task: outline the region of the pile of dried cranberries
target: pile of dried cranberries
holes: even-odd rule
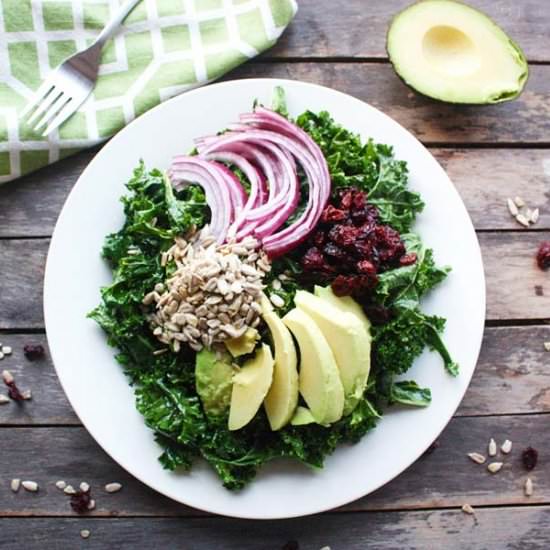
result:
[[[375,287],[378,281],[378,274],[386,270],[415,263],[417,254],[407,254],[404,244],[398,232],[390,227],[379,222],[379,212],[375,205],[368,204],[366,192],[353,188],[345,188],[340,191],[336,199],[324,209],[319,225],[306,243],[301,261],[305,273],[317,281],[330,282],[334,293],[339,296],[349,295],[364,296]]]

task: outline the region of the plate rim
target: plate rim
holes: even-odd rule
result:
[[[437,439],[453,418],[465,395],[477,366],[483,338],[486,313],[486,283],[480,244],[471,218],[462,198],[449,176],[434,156],[411,131],[382,111],[371,104],[352,95],[330,87],[295,79],[269,78],[247,78],[223,81],[190,90],[161,103],[135,119],[104,144],[88,163],[74,184],[63,204],[51,236],[45,267],[44,280],[43,309],[46,333],[52,361],[57,378],[70,405],[84,427],[96,443],[112,460],[132,476],[151,489],[177,502],[201,511],[217,514],[221,516],[244,519],[270,520],[303,517],[334,509],[371,494],[410,468],[431,445],[426,445],[422,452],[398,472],[380,477],[373,488],[365,492],[361,489],[347,492],[339,499],[331,499],[329,504],[320,504],[308,507],[308,511],[281,514],[273,513],[255,515],[232,512],[215,504],[208,507],[192,503],[169,491],[154,486],[129,464],[123,463],[114,457],[111,451],[104,446],[94,428],[89,427],[81,417],[78,404],[71,397],[66,387],[57,365],[58,349],[50,341],[48,326],[52,324],[50,311],[48,290],[52,276],[51,251],[55,249],[56,237],[62,219],[70,206],[72,198],[95,163],[101,161],[101,157],[110,146],[124,139],[129,128],[146,118],[153,117],[170,103],[184,101],[187,96],[201,94],[205,89],[220,88],[245,85],[250,82],[275,86],[288,84],[293,86],[298,85],[325,90],[368,107],[392,125],[396,125],[414,141],[416,145],[430,155],[463,208],[475,244],[476,257],[475,262],[478,268],[480,295],[483,315],[478,321],[477,340],[472,348],[475,352],[475,364],[465,383],[465,389],[457,405],[438,431],[433,440]]]

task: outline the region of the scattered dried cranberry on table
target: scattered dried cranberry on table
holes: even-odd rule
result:
[[[531,447],[527,447],[522,453],[522,461],[525,468],[529,471],[534,469],[537,463],[538,459],[538,451]]]
[[[80,490],[82,489],[77,490],[74,494],[70,495],[70,506],[75,512],[79,514],[83,514],[90,511],[91,496],[91,492],[89,488],[85,491]]]
[[[360,297],[375,287],[378,281],[378,274],[393,268],[414,264],[417,258],[415,253],[407,254],[404,244],[399,233],[391,227],[380,222],[378,208],[367,201],[367,193],[355,188],[345,188],[340,191],[336,200],[325,207],[318,227],[308,240],[303,250],[302,266],[307,275],[324,282],[330,281],[334,293],[339,296],[350,295]]]
[[[536,257],[538,265],[540,269],[545,270],[550,268],[550,241],[543,241],[540,245],[538,252]]]
[[[24,354],[27,359],[31,361],[37,360],[42,358],[45,354],[44,347],[40,344],[28,344],[24,346]]]

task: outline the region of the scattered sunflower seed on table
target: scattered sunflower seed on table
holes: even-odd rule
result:
[[[15,478],[11,480],[10,486],[12,491],[14,492],[18,492],[21,484],[21,480],[17,478]]]
[[[472,515],[476,514],[474,509],[471,505],[466,503],[462,507],[462,511],[467,514]]]
[[[32,481],[23,481],[21,484],[25,490],[29,491],[30,492],[37,492],[39,488],[38,484],[36,482]]]
[[[478,464],[482,464],[486,461],[486,457],[485,456],[481,454],[476,452],[471,452],[473,453],[468,453],[468,457],[474,462]]]
[[[501,462],[493,462],[489,464],[488,464],[487,468],[490,473],[495,474],[499,471],[500,471],[503,465],[503,463]]]
[[[528,477],[525,482],[524,489],[525,496],[529,497],[532,496],[533,492],[533,484],[531,478]]]
[[[512,441],[506,439],[501,446],[501,449],[502,453],[507,454],[508,454],[511,452],[512,448]]]
[[[491,438],[488,445],[488,453],[490,457],[496,456],[497,452],[497,448],[496,441],[495,442],[494,438]]]

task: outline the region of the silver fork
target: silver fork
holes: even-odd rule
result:
[[[73,55],[52,71],[33,95],[19,117],[24,118],[34,109],[27,122],[30,126],[40,117],[39,121],[34,127],[35,132],[46,125],[48,126],[42,135],[46,136],[65,121],[81,106],[92,91],[98,76],[99,64],[101,51],[105,43],[140,0],[127,0],[112,17],[93,43],[88,48]]]

